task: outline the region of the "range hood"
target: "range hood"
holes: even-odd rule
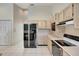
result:
[[[61,22],[58,24],[56,25],[63,25],[61,26],[66,25],[73,25],[74,23],[73,19],[72,19],[65,21]]]

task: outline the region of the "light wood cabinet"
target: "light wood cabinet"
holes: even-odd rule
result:
[[[63,10],[63,13],[64,21],[68,20],[73,18],[73,4],[69,4],[71,5],[67,5],[69,6]]]
[[[51,42],[50,38],[48,38],[48,48],[52,56],[52,40]]]
[[[46,23],[46,27],[47,29],[51,29],[51,20],[47,20]]]
[[[59,24],[59,14],[57,12],[55,15],[55,20],[56,24]]]
[[[38,28],[41,29],[45,29],[45,28],[46,24],[45,26],[46,21],[44,20],[39,20],[38,23]]]
[[[59,14],[59,22],[65,21],[63,19],[63,12],[62,10]]]
[[[63,56],[70,56],[68,53],[63,50]]]
[[[52,23],[56,22],[55,18],[55,14],[50,21],[52,22],[50,23]]]
[[[38,28],[41,29],[51,29],[51,20],[39,20],[38,23]]]
[[[74,24],[75,28],[79,28],[79,3],[75,3],[74,6]]]

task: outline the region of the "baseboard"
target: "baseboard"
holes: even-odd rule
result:
[[[47,46],[49,45],[43,44],[38,44],[38,46]]]

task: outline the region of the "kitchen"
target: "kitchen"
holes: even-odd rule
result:
[[[36,49],[42,47],[42,49],[40,50],[38,49],[37,51],[39,50],[39,54],[37,55],[43,55],[47,56],[45,55],[52,56],[79,56],[78,49],[79,51],[79,41],[78,43],[79,35],[79,23],[78,16],[79,10],[78,12],[79,8],[79,4],[77,3],[54,3],[56,4],[50,3],[34,3],[36,4],[24,3],[9,4],[5,3],[7,4],[3,3],[5,4],[0,4],[1,10],[0,15],[0,19],[1,19],[0,21],[2,25],[3,23],[1,21],[6,21],[4,22],[8,21],[12,23],[9,24],[12,26],[10,30],[11,30],[10,34],[8,33],[10,36],[9,35],[7,41],[4,40],[6,39],[2,38],[0,39],[4,39],[3,41],[0,41],[0,52],[2,56],[6,55],[8,54],[9,56],[12,52],[13,53],[12,56],[17,55],[18,55],[20,52],[22,56],[24,52],[24,50],[26,51],[30,51],[31,50]],[[34,55],[38,54],[34,50],[34,53],[32,50],[30,53],[28,52],[29,53],[26,52],[26,54],[25,56],[32,54],[30,55]],[[40,53],[40,52],[43,48],[45,53],[43,54]],[[48,49],[49,52],[46,53],[46,52],[47,50],[44,49],[44,47]],[[34,29],[34,24],[35,24],[35,28]],[[8,49],[5,50],[5,48],[6,48]],[[34,34],[31,33],[35,32],[34,33]],[[31,38],[32,35],[32,40]],[[32,24],[33,26],[31,26]],[[26,37],[27,35],[27,39]],[[37,54],[33,54],[35,53]],[[7,42],[9,43],[6,43]],[[3,50],[4,49],[4,52]],[[19,52],[16,52],[17,51]]]

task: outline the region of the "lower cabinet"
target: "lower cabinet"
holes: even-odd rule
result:
[[[68,53],[63,50],[63,56],[70,56]]]
[[[74,24],[75,28],[78,28],[79,30],[79,4],[77,3],[75,3],[74,6]]]
[[[49,38],[48,40],[48,48],[52,56],[52,42]]]

